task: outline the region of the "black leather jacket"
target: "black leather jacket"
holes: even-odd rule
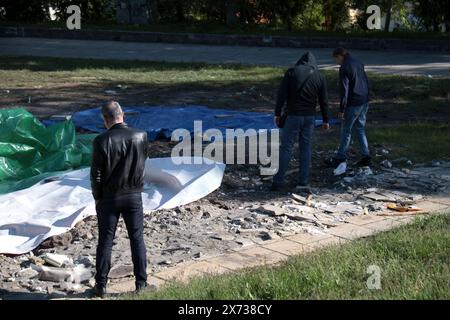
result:
[[[97,136],[93,142],[93,153],[91,167],[91,186],[93,195],[95,200],[99,200],[103,198],[109,198],[120,194],[138,192],[142,192],[144,181],[145,161],[147,158],[147,134],[146,132],[128,127],[125,123],[116,124],[107,131]]]

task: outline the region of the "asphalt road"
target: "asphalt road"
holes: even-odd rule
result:
[[[203,62],[219,64],[248,64],[282,66],[289,66],[295,63],[304,51],[310,50],[315,54],[320,68],[327,69],[337,68],[331,56],[332,49],[315,48],[309,49],[261,47],[227,46],[196,45],[188,44],[148,43],[139,43],[112,41],[71,40],[61,39],[31,38],[0,38],[0,55],[62,57],[104,59],[141,60],[150,61],[187,62]],[[439,54],[433,53],[427,53],[388,51],[361,51],[355,50],[351,53],[365,63],[367,70],[387,74],[417,75],[439,77],[450,77],[450,54],[446,53]]]

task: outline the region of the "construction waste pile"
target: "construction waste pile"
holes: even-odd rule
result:
[[[450,184],[450,161],[435,162],[431,165],[415,166],[400,169],[381,161],[381,165],[354,169],[350,167],[339,176],[335,176],[332,169],[320,171],[324,181],[316,184],[309,195],[300,189],[277,193],[269,192],[270,177],[261,176],[258,165],[225,165],[217,163],[204,167],[186,167],[182,169],[190,173],[188,180],[198,182],[192,189],[189,197],[180,199],[180,190],[176,191],[170,186],[163,186],[149,180],[148,202],[144,224],[145,241],[147,246],[149,267],[155,272],[187,261],[203,259],[278,238],[300,233],[320,234],[333,227],[347,223],[349,217],[361,215],[381,215],[414,214],[421,211],[418,202],[445,191]],[[32,242],[31,248],[16,255],[0,255],[0,292],[29,292],[42,294],[51,297],[63,297],[71,293],[83,293],[92,286],[95,267],[95,253],[97,241],[97,222],[92,209],[86,209],[90,204],[88,178],[84,175],[88,169],[68,165],[55,167],[51,170],[67,170],[53,179],[54,174],[50,174],[29,188],[29,182],[0,197],[0,246],[14,246],[12,235],[18,235],[15,246],[24,248]],[[44,233],[34,226],[41,220],[36,218],[32,226],[26,220],[11,222],[11,211],[31,207],[44,209],[39,213],[45,216],[44,203],[47,207],[51,201],[38,201],[39,193],[27,191],[52,185],[59,188],[73,187],[76,192],[62,192],[66,198],[57,199],[59,205],[49,211],[51,216],[66,203],[84,196],[85,214],[73,206],[57,221],[51,221],[50,227],[62,225],[67,229],[54,235],[47,234],[38,241],[29,235],[26,242],[20,234],[29,227],[36,234]],[[114,242],[110,282],[120,282],[132,278],[133,271],[126,229],[124,223],[120,221]],[[163,172],[169,162],[168,158],[148,159],[153,171]],[[79,147],[77,136],[64,145],[66,149]],[[4,131],[0,128],[0,146],[5,144]],[[155,197],[165,187],[173,193],[163,193],[162,197]],[[52,192],[47,190],[41,194],[50,197]],[[181,179],[183,188],[191,183]],[[177,176],[172,168],[165,173]],[[3,237],[9,237],[6,245]],[[0,157],[6,157],[3,150]],[[381,149],[375,153],[383,154]]]

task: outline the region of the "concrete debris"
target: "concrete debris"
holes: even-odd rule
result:
[[[69,266],[73,264],[73,262],[68,256],[59,254],[49,253],[45,253],[42,257],[43,260],[48,264],[52,266],[60,268],[60,267],[64,267]]]
[[[65,233],[62,233],[64,234],[54,236],[44,241],[41,245],[41,247],[52,248],[62,246],[67,246],[71,244],[72,240],[73,240],[72,236],[73,235],[69,232]]]
[[[210,237],[213,239],[224,241],[231,241],[235,239],[236,238],[232,235],[228,234],[223,234],[219,235],[214,235]]]
[[[432,167],[439,167],[441,164],[441,162],[437,161],[432,161],[432,164],[431,162]]]
[[[241,238],[237,240],[236,239],[236,243],[240,245],[242,247],[246,247],[251,246],[255,244],[254,242],[246,238]],[[265,240],[267,239],[262,239]]]
[[[347,169],[347,163],[345,162],[341,162],[336,169],[334,169],[333,173],[335,176],[339,176],[345,173]]]
[[[84,288],[80,283],[62,282],[59,284],[59,288],[63,291],[75,293],[82,292]]]
[[[389,160],[385,159],[387,160],[383,160],[381,163],[382,166],[386,168],[392,168],[393,165],[392,164]]]
[[[298,201],[302,204],[305,204],[306,206],[310,206],[310,207],[314,205],[314,203],[312,201],[312,195],[308,195],[307,197],[304,197],[294,193],[292,193],[292,198],[297,201]]]
[[[79,265],[83,265],[88,268],[96,266],[95,265],[95,263],[94,258],[90,255],[79,255],[74,261],[75,264]]]
[[[370,192],[372,193],[364,194],[363,197],[364,197],[374,201],[391,202],[395,202],[398,200],[394,197],[392,197],[384,195],[385,194]]]
[[[133,265],[127,265],[121,264],[112,267],[108,276],[112,279],[116,279],[128,277],[133,275]]]
[[[26,279],[30,279],[35,278],[39,276],[39,272],[30,267],[23,269],[18,272],[17,271],[16,278]]]
[[[52,267],[31,265],[31,269],[32,268],[39,273],[39,280],[43,281],[62,282],[70,282],[79,283],[87,281],[92,277],[92,272],[88,269],[81,265],[76,266],[73,268],[58,268]]]

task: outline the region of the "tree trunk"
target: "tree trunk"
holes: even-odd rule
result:
[[[236,24],[236,0],[227,0],[225,1],[226,11],[226,25],[228,26],[232,26]]]
[[[391,19],[391,15],[393,2],[392,0],[388,0],[387,5],[387,11],[385,25],[384,31],[387,32],[389,32],[389,30]]]
[[[178,22],[183,22],[185,20],[184,11],[184,7],[183,2],[182,0],[178,0],[177,2],[176,0],[176,14]]]
[[[157,24],[158,23],[160,19],[160,15],[158,7],[158,0],[148,0],[147,3],[148,8],[150,12],[149,11],[149,15],[150,23],[155,24]]]

